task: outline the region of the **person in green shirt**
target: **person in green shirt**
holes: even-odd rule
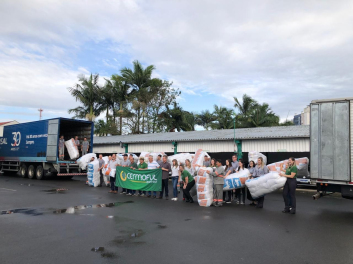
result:
[[[295,160],[292,156],[288,161],[288,165],[287,165],[285,170],[280,171],[280,176],[288,178],[283,189],[283,196],[285,204],[285,209],[281,212],[286,213],[295,214],[296,212],[296,199],[295,195],[297,182],[296,180],[297,176],[297,169]]]
[[[130,155],[129,158],[130,164],[129,168],[134,170],[137,169],[138,169],[138,167],[132,155]],[[128,191],[127,195],[130,196],[136,196],[136,190],[126,190]]]
[[[181,174],[181,178],[183,182],[183,192],[186,198],[186,202],[192,203],[194,202],[193,199],[190,194],[190,191],[195,184],[195,181],[193,177],[185,168],[183,164],[182,163],[179,167]]]
[[[138,170],[147,170],[148,166],[147,163],[144,162],[144,158],[142,157],[140,157],[139,160],[139,165],[137,167]],[[138,194],[139,196],[144,197],[146,195],[146,191],[143,191],[143,193],[140,189],[138,192],[139,192]]]

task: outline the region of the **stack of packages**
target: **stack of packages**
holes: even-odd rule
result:
[[[88,183],[90,186],[97,187],[100,183],[99,163],[99,162],[96,158],[95,160],[89,163],[88,166],[87,173],[88,179]]]
[[[257,161],[259,157],[262,157],[263,159],[264,164],[266,165],[267,163],[267,157],[263,154],[259,152],[249,152],[248,157],[248,161],[251,162],[249,161],[254,161],[256,165],[257,163]]]
[[[249,176],[249,174],[250,174],[248,169],[244,169],[243,171],[239,171],[238,173],[234,173],[229,175],[224,179],[224,183],[223,190],[226,191],[242,188],[246,187],[245,186],[245,183]]]
[[[89,153],[83,156],[79,159],[76,161],[78,165],[79,165],[82,170],[85,170],[92,157],[96,158],[96,154],[94,153]]]
[[[205,155],[209,155],[201,149],[198,149],[195,153],[195,155],[192,161],[192,166],[197,172],[199,168],[203,166],[204,159]]]
[[[196,177],[194,177],[196,185],[197,194],[198,202],[200,206],[209,207],[213,202],[213,177],[210,176],[210,173],[213,171],[212,168],[199,168],[198,172]]]
[[[106,173],[107,169],[108,171],[109,160],[108,156],[106,156],[102,158],[104,161],[104,165],[102,171],[104,181],[106,185],[107,187],[110,182],[109,173],[107,176]]]
[[[309,159],[305,157],[303,158],[297,158],[295,159],[297,168],[298,169],[297,176],[301,177],[305,176],[305,177],[309,176],[308,166],[309,162]],[[287,165],[288,165],[288,160],[284,160],[274,163],[268,164],[267,167],[268,167],[270,171],[275,171],[280,172],[281,168],[285,170]]]
[[[285,177],[281,177],[278,172],[272,171],[270,173],[260,176],[260,177],[248,180],[245,183],[249,190],[251,194],[252,198],[256,199],[272,192],[278,189],[283,187],[285,185],[287,178]]]
[[[70,157],[70,159],[75,159],[79,158],[79,152],[75,143],[75,142],[73,138],[69,139],[71,140],[65,141],[65,145]]]

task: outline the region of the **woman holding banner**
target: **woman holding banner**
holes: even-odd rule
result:
[[[225,177],[226,177],[231,174],[234,173],[234,170],[232,166],[231,165],[231,160],[229,159],[226,160],[225,175],[226,173]],[[228,191],[223,192],[223,200],[226,201],[224,202],[229,204],[231,203],[232,195],[232,190]]]
[[[252,159],[249,163],[249,167],[248,168],[250,175],[250,179],[254,178],[253,177],[254,172],[255,170],[255,166],[256,166],[254,161]],[[256,204],[255,201],[252,197],[250,192],[248,188],[247,191],[247,199],[251,201],[250,205],[253,206],[257,205]]]
[[[179,170],[178,161],[175,159],[173,159],[172,162],[172,168],[171,166],[172,173],[171,178],[172,176],[173,191],[173,195],[174,197],[170,200],[174,201],[177,201],[178,199],[178,193],[177,186],[180,172]]]
[[[193,177],[189,172],[185,170],[185,168],[183,164],[182,164],[178,167],[180,168],[181,176],[183,183],[183,193],[184,193],[186,198],[186,202],[192,203],[194,202],[192,196],[191,198],[190,192],[191,188],[195,185],[195,181]]]

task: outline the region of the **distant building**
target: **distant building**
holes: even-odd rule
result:
[[[310,125],[310,106],[307,106],[301,114],[301,125]]]
[[[294,125],[301,125],[302,124],[301,121],[301,114],[296,114],[298,115],[294,115],[293,121]]]

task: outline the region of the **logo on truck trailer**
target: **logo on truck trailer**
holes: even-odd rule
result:
[[[13,133],[13,137],[14,143],[11,143],[11,146],[16,147],[20,145],[21,139],[21,133],[19,132],[13,132],[12,135]]]

